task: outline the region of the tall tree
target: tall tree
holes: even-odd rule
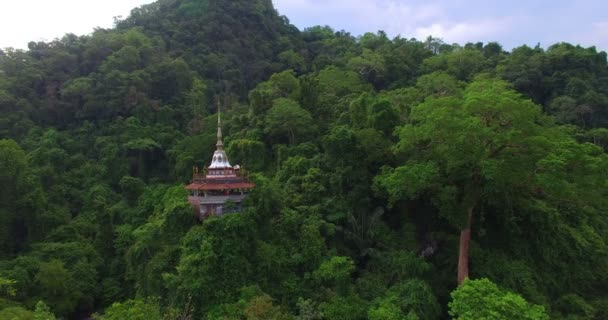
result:
[[[447,97],[431,99],[413,109],[409,122],[399,130],[399,142],[396,147],[397,154],[408,159],[403,165],[394,169],[387,169],[377,180],[378,184],[388,191],[390,202],[405,198],[415,198],[427,193],[443,217],[460,230],[460,238],[458,264],[458,284],[469,276],[469,256],[472,226],[476,213],[480,212],[482,204],[501,195],[516,196],[529,196],[533,191],[528,183],[534,177],[537,161],[550,151],[552,137],[563,138],[542,114],[540,108],[510,89],[506,82],[482,77],[468,86],[463,97]]]
[[[299,141],[301,141],[309,134],[315,130],[311,114],[307,111],[301,108],[297,102],[293,100],[284,98],[281,98],[274,101],[272,109],[270,109],[266,118],[266,132],[272,137],[278,138],[280,140],[286,138],[287,142],[292,145]]]

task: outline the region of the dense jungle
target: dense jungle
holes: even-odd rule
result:
[[[389,38],[383,31],[356,36],[321,25],[299,30],[275,10],[271,0],[160,0],[133,10],[110,29],[97,29],[86,37],[69,34],[50,42],[30,42],[27,50],[5,48],[0,51],[0,320],[99,319],[109,320],[212,319],[340,320],[527,319],[608,319],[608,69],[606,52],[567,43],[541,47],[520,46],[507,51],[498,43],[447,44],[440,39]],[[231,163],[239,164],[256,185],[240,212],[198,221],[187,199],[193,168],[207,166],[215,149],[218,104],[221,108],[224,141]]]

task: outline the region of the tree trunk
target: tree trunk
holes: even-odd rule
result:
[[[289,142],[291,146],[295,145],[295,135],[293,131],[293,130],[289,129],[291,130],[288,130]]]
[[[460,239],[459,250],[458,271],[457,280],[459,285],[467,278],[469,277],[469,251],[471,236],[471,226],[474,208],[472,207],[468,209],[468,217],[467,224],[465,229],[461,230]]]

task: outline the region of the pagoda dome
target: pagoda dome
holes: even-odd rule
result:
[[[220,149],[219,149],[214,152],[213,158],[212,156],[212,161],[209,167],[210,169],[227,168],[232,168],[232,167],[224,150]]]

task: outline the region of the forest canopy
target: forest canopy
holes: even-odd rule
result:
[[[147,319],[355,319],[608,319],[608,61],[606,52],[561,42],[547,48],[522,46],[507,51],[498,43],[446,44],[440,39],[389,38],[383,31],[356,36],[321,25],[299,31],[274,9],[271,0],[162,0],[137,8],[110,29],[98,29],[86,37],[69,34],[50,42],[30,42],[27,50],[1,49],[0,60],[0,319]],[[240,213],[197,221],[183,186],[190,181],[193,166],[208,166],[216,144],[217,104],[222,106],[222,123],[227,153],[232,163],[242,165],[256,185]]]

